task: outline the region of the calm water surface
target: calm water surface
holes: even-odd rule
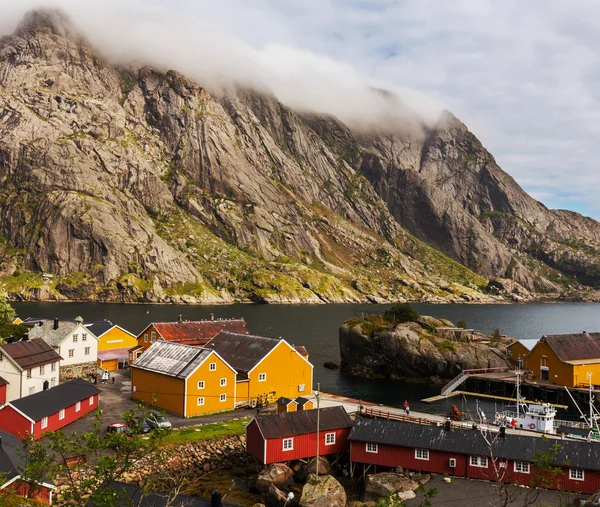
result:
[[[449,402],[442,408],[419,404],[419,399],[438,394],[441,387],[390,381],[357,379],[323,368],[324,361],[339,362],[338,327],[344,320],[353,317],[355,311],[383,311],[390,305],[262,305],[186,306],[102,304],[88,303],[14,303],[20,318],[31,317],[72,319],[81,315],[86,321],[106,318],[136,334],[152,321],[175,321],[180,313],[185,320],[207,319],[213,312],[217,318],[244,317],[251,334],[285,338],[289,343],[305,345],[315,368],[315,385],[318,381],[324,391],[385,404],[400,406],[405,399],[409,400],[413,409],[439,412],[449,406]],[[600,303],[529,303],[508,305],[435,305],[417,304],[413,305],[419,313],[453,321],[465,320],[469,327],[490,333],[497,328],[504,334],[519,338],[538,338],[545,334],[554,334],[587,331],[600,331]],[[459,408],[473,410],[474,401],[454,399]],[[485,411],[491,411],[500,408],[488,403]]]

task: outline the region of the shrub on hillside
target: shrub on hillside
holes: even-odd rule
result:
[[[390,309],[386,311],[384,315],[386,320],[392,321],[396,323],[403,323],[416,321],[420,316],[412,307],[409,303],[398,303],[393,305]]]

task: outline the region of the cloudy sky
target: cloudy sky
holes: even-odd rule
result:
[[[497,159],[498,163],[535,197],[551,207],[568,208],[600,219],[599,174],[597,167],[600,156],[600,3],[596,0],[500,0],[212,0],[44,0],[46,6],[62,6],[108,54],[116,58],[153,59],[157,64],[180,69],[199,80],[233,77],[271,87],[286,103],[327,110],[346,118],[371,115],[379,106],[364,90],[369,86],[384,86],[399,92],[407,102],[432,119],[442,106],[452,111],[470,127]],[[9,31],[24,10],[39,2],[31,0],[0,0],[0,31]]]

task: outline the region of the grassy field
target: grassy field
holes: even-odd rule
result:
[[[229,436],[243,435],[245,432],[245,427],[250,419],[241,419],[239,420],[233,420],[225,422],[209,424],[173,431],[163,439],[163,444],[168,445],[181,445],[191,441],[199,441],[212,439]]]

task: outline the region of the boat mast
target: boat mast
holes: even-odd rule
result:
[[[516,396],[517,400],[516,407],[517,420],[519,419],[520,415],[520,405],[521,401],[520,388],[520,367],[521,359],[519,358],[518,360],[516,374]]]

